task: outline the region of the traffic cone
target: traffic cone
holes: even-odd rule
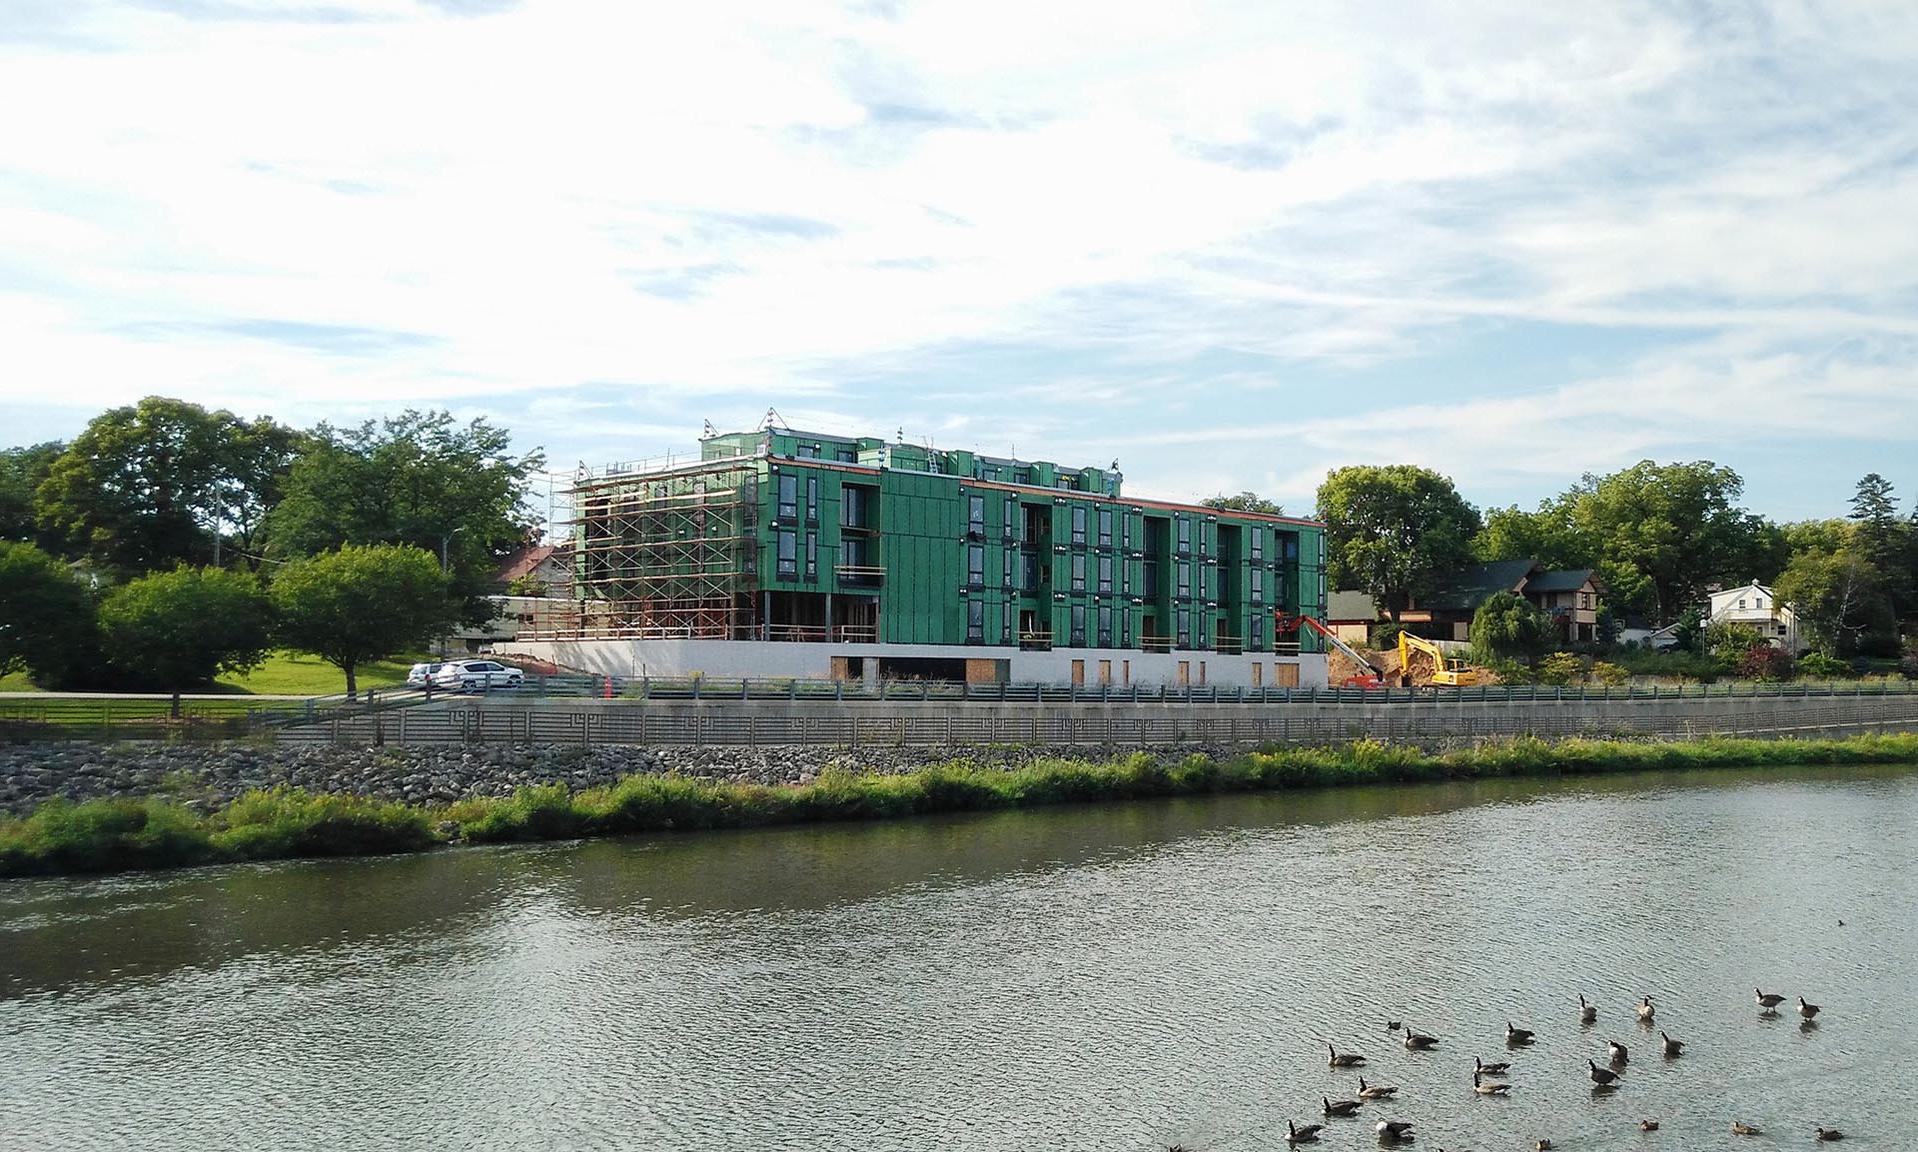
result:
[[[603,698],[610,699],[614,699],[614,693],[613,678],[609,675],[604,677]]]

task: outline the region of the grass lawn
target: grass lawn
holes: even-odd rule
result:
[[[0,676],[0,692],[24,692],[41,691],[38,687],[30,682],[27,676],[23,671]]]
[[[249,694],[318,696],[345,692],[345,673],[316,656],[280,651],[269,656],[265,662],[246,676],[229,675],[218,678],[216,689]],[[385,688],[403,684],[411,665],[428,657],[409,655],[360,667],[357,671],[358,686],[361,690]]]

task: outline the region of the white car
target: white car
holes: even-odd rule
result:
[[[443,662],[428,662],[411,665],[405,683],[410,687],[420,688],[425,686],[431,677],[445,666]]]
[[[442,690],[481,691],[498,688],[517,689],[522,686],[524,677],[522,670],[487,660],[450,661],[430,676],[432,685]]]

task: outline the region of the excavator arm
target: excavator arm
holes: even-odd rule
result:
[[[1461,660],[1448,657],[1437,644],[1408,632],[1400,631],[1399,638],[1400,673],[1410,687],[1410,657],[1414,651],[1432,658],[1434,671],[1432,681],[1433,685],[1456,686],[1473,686],[1479,683],[1478,672]]]
[[[1343,686],[1376,688],[1385,686],[1384,671],[1371,663],[1363,654],[1340,638],[1322,623],[1308,615],[1290,616],[1280,613],[1279,631],[1290,631],[1300,625],[1308,627],[1319,634],[1338,652],[1352,662],[1355,667],[1365,671],[1346,680]]]

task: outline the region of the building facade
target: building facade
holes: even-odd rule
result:
[[[1794,612],[1790,605],[1780,602],[1769,587],[1754,581],[1745,586],[1709,593],[1705,611],[1706,622],[1743,625],[1751,628],[1770,645],[1784,649],[1795,655],[1801,654],[1810,647],[1802,635]]]
[[[573,615],[550,628],[522,632],[515,648],[569,666],[629,674],[814,676],[1214,685],[1323,683],[1317,637],[1285,628],[1297,614],[1323,615],[1322,526],[1314,522],[1130,497],[1116,467],[1077,469],[870,438],[847,438],[768,428],[703,438],[698,459],[581,471],[573,490]]]

